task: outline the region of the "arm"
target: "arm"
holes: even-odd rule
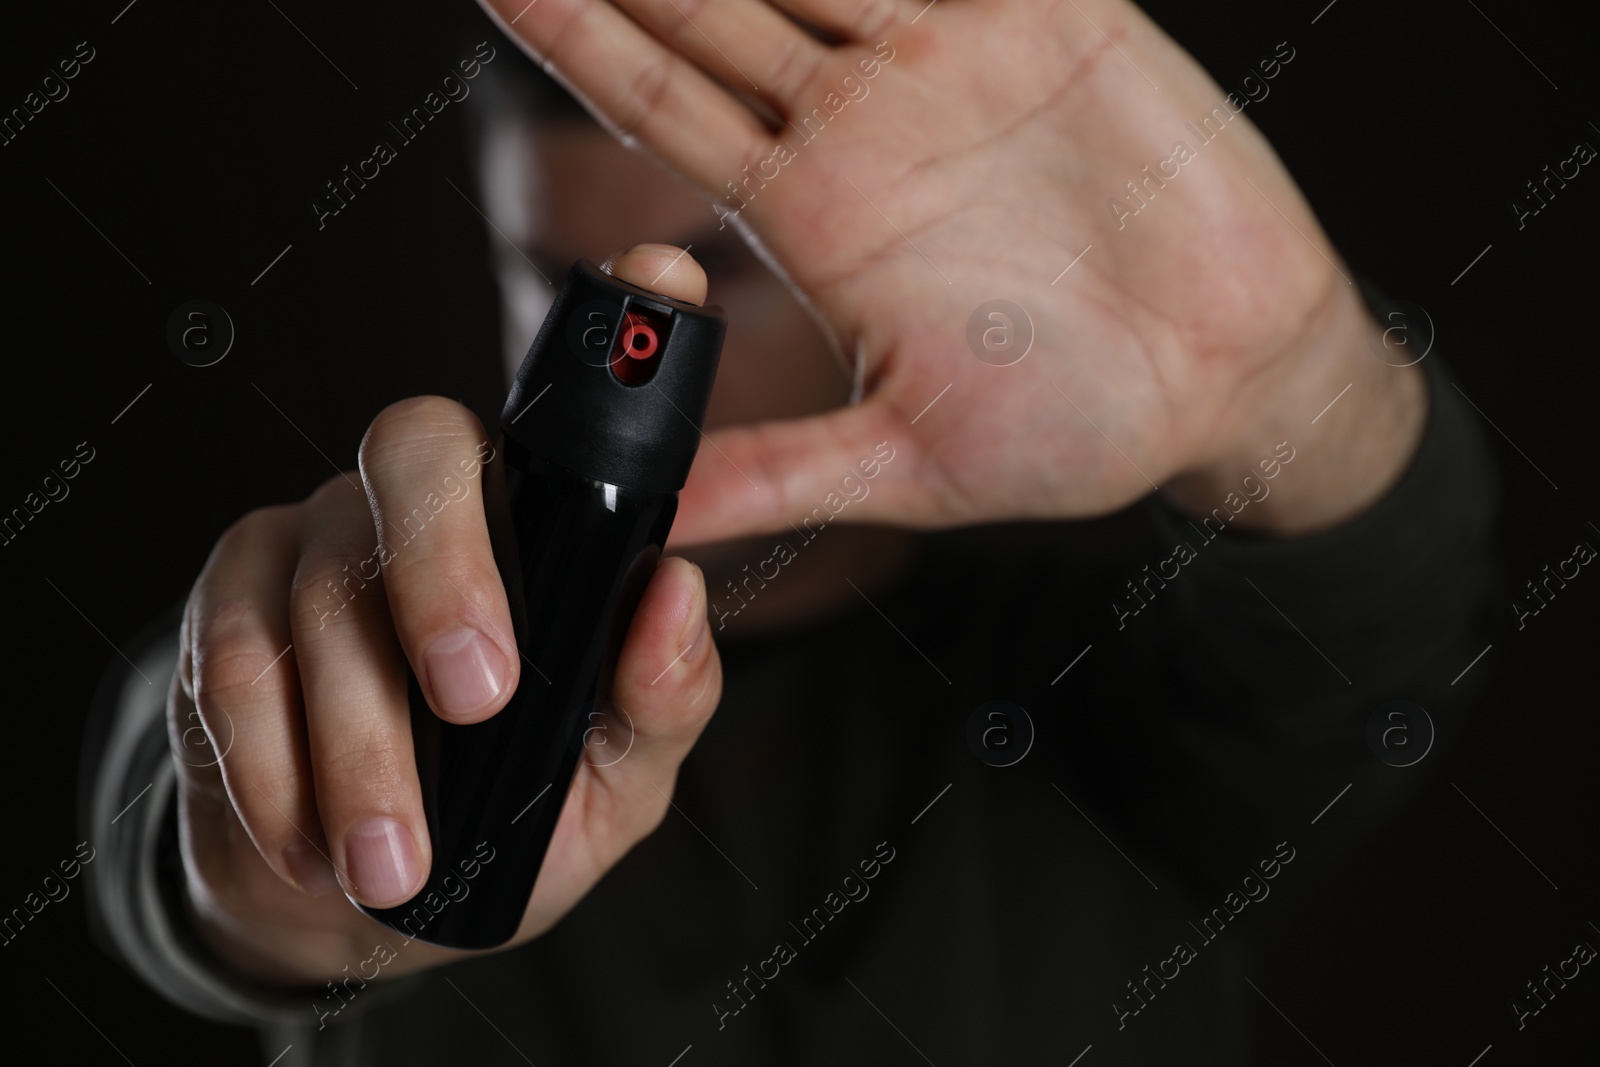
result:
[[[1363,346],[1342,369],[1358,383],[1313,427],[1308,415],[1266,427],[1257,451],[1150,502],[1152,584],[1144,572],[1123,574],[1107,590],[1105,637],[1114,666],[1087,694],[1073,693],[1075,708],[1093,707],[1091,732],[1108,753],[1121,753],[1111,807],[1162,856],[1179,863],[1212,889],[1237,878],[1263,848],[1289,835],[1319,867],[1337,858],[1436,769],[1485,678],[1483,672],[1460,677],[1483,647],[1497,576],[1490,549],[1498,492],[1495,466],[1477,417],[1461,399],[1437,353],[1410,369],[1420,392]],[[1369,744],[1368,719],[1392,699],[1410,701],[1428,711],[1437,736],[1427,765],[1387,766]],[[1260,469],[1279,441],[1289,441],[1293,460]],[[1365,396],[1359,393],[1364,362],[1381,371]],[[1067,761],[1079,768],[1089,756],[1068,743]],[[1421,745],[1424,732],[1412,722],[1407,741]],[[1332,414],[1354,399],[1345,421],[1333,422]]]

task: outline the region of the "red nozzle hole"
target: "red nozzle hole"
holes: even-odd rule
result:
[[[645,315],[635,311],[628,311],[624,316],[611,360],[611,370],[617,379],[628,385],[642,385],[654,376],[661,344],[661,333],[656,324],[649,321]]]
[[[637,360],[647,359],[654,355],[658,346],[658,337],[653,327],[630,314],[627,319],[622,339],[623,354]]]

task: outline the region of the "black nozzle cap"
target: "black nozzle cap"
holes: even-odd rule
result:
[[[503,432],[534,456],[588,478],[646,492],[675,493],[683,487],[697,449],[726,329],[726,319],[720,307],[700,307],[653,293],[606,274],[587,259],[574,263],[514,380],[502,417]]]

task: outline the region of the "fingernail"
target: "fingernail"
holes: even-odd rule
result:
[[[394,819],[375,817],[358,822],[347,834],[345,840],[345,857],[354,892],[365,902],[401,902],[411,895],[421,877],[415,845],[408,830]]]
[[[338,887],[337,879],[331,864],[305,840],[296,840],[285,848],[283,856],[291,877],[302,891],[313,897],[321,896]]]
[[[499,649],[482,634],[470,628],[461,628],[436,639],[425,653],[425,664],[432,692],[439,705],[436,710],[444,714],[465,715],[481,710],[499,695],[504,685],[503,657]]]

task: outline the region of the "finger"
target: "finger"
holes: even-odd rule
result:
[[[707,281],[703,268],[684,250],[671,245],[659,244],[639,244],[625,251],[614,254],[606,260],[603,269],[619,279],[664,296],[701,306],[706,300]]]
[[[681,558],[668,557],[657,568],[635,614],[617,664],[611,696],[624,731],[631,725],[631,745],[626,756],[601,766],[589,761],[602,788],[613,822],[627,822],[623,835],[631,840],[641,837],[661,819],[677,770],[713,714],[721,694],[722,672],[707,616],[707,598],[702,571]]]
[[[659,39],[728,86],[742,92],[746,90],[787,112],[814,81],[829,53],[827,47],[761,0],[617,0],[619,6]]]
[[[863,403],[810,417],[724,429],[711,434],[697,455],[684,488],[669,545],[698,544],[750,535],[795,530],[811,535],[831,522],[889,521],[902,525],[929,525],[952,517],[932,509],[936,500],[958,499],[921,483],[933,466],[925,461],[904,417],[879,399],[869,398]]]
[[[181,847],[187,869],[197,877],[190,880],[191,895],[210,886],[226,886],[235,879],[237,871],[245,864],[266,862],[240,820],[222,778],[221,769],[214,764],[198,767],[186,765],[180,754],[195,747],[182,739],[198,720],[190,686],[184,680],[184,664],[188,654],[185,648],[186,638],[180,637],[179,669],[174,676],[168,692],[168,741],[175,758]],[[196,898],[197,907],[205,908],[209,902]],[[282,873],[272,867],[282,881],[291,881]]]
[[[378,527],[377,559],[364,561],[357,578],[371,580],[380,567],[396,633],[431,707],[445,720],[463,724],[483,720],[504,707],[521,673],[503,581],[493,556],[480,488],[485,466],[496,454],[477,418],[464,406],[442,397],[418,397],[395,403],[376,416],[360,446],[360,466],[372,510],[367,529]]]
[[[530,5],[524,0],[479,0],[504,31],[577,95],[605,126],[625,142],[635,138],[705,190],[715,190],[750,161],[762,158],[770,151],[769,135],[755,114],[694,65],[658,41],[610,3],[591,0],[546,0]]]
[[[301,515],[299,508],[281,507],[256,510],[237,522],[219,540],[195,586],[185,615],[180,674],[189,703],[174,709],[173,746],[179,774],[191,799],[222,789],[255,849],[280,879],[314,896],[337,887],[317,818],[294,654],[291,650],[288,596],[298,556]],[[220,843],[222,821],[213,821],[208,837]]]
[[[903,16],[909,19],[920,18],[920,13],[932,6],[927,0],[774,0],[775,6],[839,39],[869,43],[881,41],[889,34],[894,23]]]
[[[382,575],[363,565],[376,554],[366,495],[335,477],[308,500],[299,565],[294,581],[290,616],[301,681],[316,802],[333,863],[349,896],[374,907],[394,906],[410,898],[419,889],[432,858],[421,802],[410,729],[404,655],[394,632]],[[350,596],[335,613],[326,610],[327,583],[341,583]]]

